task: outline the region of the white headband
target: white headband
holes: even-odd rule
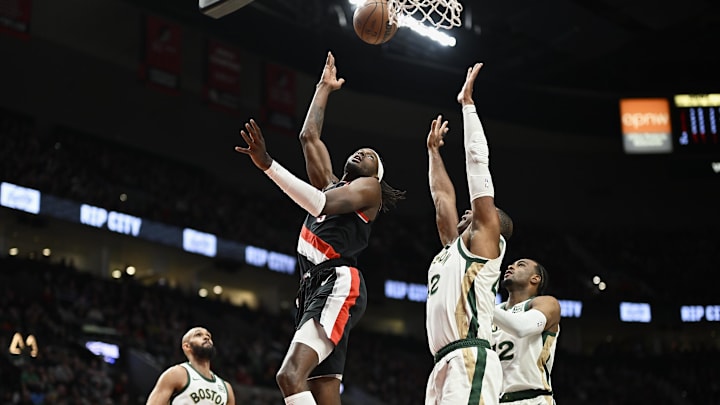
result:
[[[383,178],[384,174],[384,166],[382,162],[382,160],[379,155],[376,151],[371,149],[375,154],[377,158],[378,163],[378,167],[377,171],[378,181],[381,182]]]

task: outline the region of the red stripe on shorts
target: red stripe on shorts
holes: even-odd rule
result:
[[[355,303],[359,294],[360,277],[357,269],[353,267],[348,267],[350,271],[351,281],[350,291],[342,306],[334,324],[330,338],[330,339],[336,346],[342,337],[349,317],[349,310]]]

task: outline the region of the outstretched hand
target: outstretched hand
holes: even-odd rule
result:
[[[318,86],[325,85],[332,91],[340,89],[346,80],[343,78],[337,79],[337,68],[335,65],[335,59],[332,52],[328,52],[328,55],[326,61]]]
[[[449,122],[446,120],[442,122],[442,115],[438,115],[438,117],[431,122],[430,131],[427,138],[427,149],[436,151],[444,145],[444,137],[449,130],[448,126]]]
[[[236,146],[235,149],[238,152],[249,155],[255,165],[260,169],[264,171],[269,168],[273,161],[267,152],[265,141],[260,128],[254,120],[250,119],[249,123],[244,124],[246,130],[241,130],[240,134],[247,144],[247,147]]]
[[[482,63],[475,63],[473,67],[468,68],[465,81],[457,97],[457,101],[462,105],[469,105],[474,104],[473,97],[473,89],[474,83],[479,71],[483,65]]]

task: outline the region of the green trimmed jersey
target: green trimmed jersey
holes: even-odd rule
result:
[[[527,390],[543,390],[552,391],[551,376],[555,356],[556,344],[559,332],[553,332],[545,331],[541,333],[519,338],[512,335],[493,325],[494,348],[498,354],[503,370],[503,393],[509,393]],[[506,308],[508,302],[499,303],[498,308],[514,313],[521,313],[530,309],[530,304],[533,298],[515,304],[510,310]]]
[[[188,380],[186,386],[178,393],[173,396],[170,401],[170,405],[208,405],[212,404],[217,405],[227,405],[228,395],[227,387],[222,379],[213,373],[212,379],[208,379],[195,370],[189,362],[180,364],[186,371],[188,375]]]
[[[461,235],[435,256],[428,271],[428,298],[426,304],[426,328],[430,351],[434,355],[442,348],[452,342],[467,338],[478,338],[492,342],[492,320],[498,284],[501,272],[501,263],[505,254],[506,241],[501,236],[499,241],[500,253],[499,257],[492,259],[483,258],[472,254],[464,244]]]

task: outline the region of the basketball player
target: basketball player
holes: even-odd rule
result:
[[[362,317],[366,306],[366,287],[362,274],[356,266],[357,258],[367,246],[372,225],[381,210],[388,211],[405,193],[394,189],[385,182],[383,165],[377,152],[369,148],[358,149],[345,161],[343,178],[339,179],[333,174],[329,152],[320,137],[329,94],[343,86],[344,79],[338,79],[334,56],[328,52],[325,66],[299,136],[311,185],[297,178],[268,155],[260,128],[252,119],[241,133],[248,146],[235,148],[239,152],[248,154],[257,167],[264,171],[280,188],[308,213],[302,227],[297,247],[299,267],[301,278],[297,302],[296,332],[276,378],[287,404],[302,405],[340,405],[340,387],[345,363],[349,332]]]
[[[429,184],[436,212],[436,223],[443,250],[436,255],[428,270],[428,292],[426,322],[429,347],[435,361],[435,365],[428,380],[425,403],[429,405],[472,404],[497,404],[501,393],[502,372],[497,353],[491,349],[493,309],[501,271],[500,266],[505,253],[506,238],[510,238],[512,223],[506,214],[495,206],[493,185],[489,167],[489,148],[472,96],[474,83],[482,64],[477,63],[468,69],[465,82],[458,96],[458,101],[462,106],[467,179],[472,209],[467,211],[458,222],[454,187],[446,171],[438,149],[443,145],[448,123],[439,116],[432,122],[427,141],[429,160]]]
[[[554,361],[556,344],[559,333],[560,307],[558,300],[552,296],[542,295],[547,285],[547,272],[543,266],[534,260],[520,259],[508,266],[501,284],[509,293],[508,300],[495,307],[494,322],[496,326],[493,333],[495,344],[503,370],[503,393],[499,402],[517,405],[548,405],[554,404],[551,382],[551,374]]]
[[[231,385],[212,372],[210,368],[210,362],[216,351],[209,331],[202,327],[195,327],[186,332],[182,339],[182,350],[189,361],[171,367],[164,371],[158,380],[147,401],[146,405],[193,405],[197,404],[234,405],[235,401],[234,393]]]

